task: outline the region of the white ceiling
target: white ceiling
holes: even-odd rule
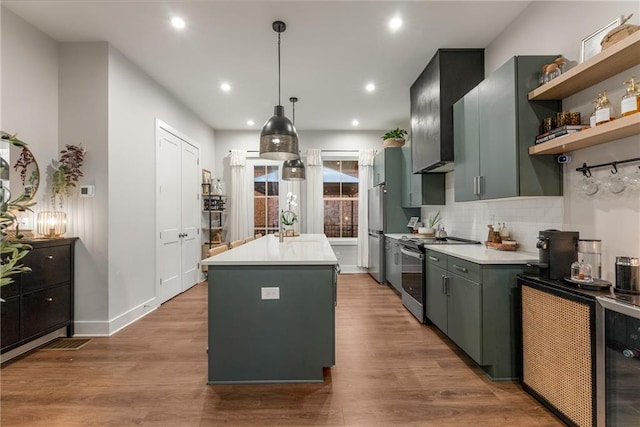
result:
[[[291,117],[290,96],[298,97],[295,120],[297,129],[354,129],[351,123],[356,117],[360,123],[357,129],[390,129],[409,124],[409,87],[439,47],[485,47],[530,3],[523,1],[468,2],[446,1],[242,1],[190,0],[168,1],[152,0],[136,1],[114,0],[5,0],[1,3],[57,41],[107,41],[140,67],[215,129],[247,129],[247,119],[253,119],[257,130],[273,113],[273,106],[277,104],[277,34],[272,29],[272,21],[283,20],[288,28],[282,35],[282,100],[287,116]],[[184,18],[187,28],[179,33],[169,25],[169,17],[175,14]],[[393,34],[389,29],[388,20],[398,14],[404,21],[403,27]],[[363,89],[369,80],[376,84],[377,90],[370,94]],[[219,87],[224,80],[233,86],[229,93],[222,92]]]

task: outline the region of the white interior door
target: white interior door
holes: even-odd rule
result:
[[[198,279],[199,247],[199,202],[198,167],[199,149],[163,128],[159,128],[157,139],[156,172],[158,187],[156,212],[158,236],[157,255],[157,287],[158,304],[165,302],[196,283]]]
[[[181,256],[182,262],[181,266],[182,284],[182,290],[184,291],[197,283],[199,278],[200,242],[200,237],[199,233],[200,225],[200,202],[199,195],[200,191],[198,171],[199,165],[199,152],[197,148],[183,141],[181,159],[181,215],[182,243],[181,248],[182,252]]]

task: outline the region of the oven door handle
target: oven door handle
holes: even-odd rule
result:
[[[407,256],[421,260],[425,259],[424,258],[424,255],[420,253],[406,250],[402,248],[400,250],[402,254],[403,254]]]

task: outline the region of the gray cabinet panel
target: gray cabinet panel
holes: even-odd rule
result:
[[[386,157],[386,151],[387,150],[383,149],[377,153],[374,158],[373,175],[373,186],[384,184],[386,179],[385,173]]]
[[[446,270],[433,263],[428,263],[426,269],[426,288],[425,303],[426,317],[432,322],[441,330],[446,334],[448,326],[447,323],[447,296],[444,291],[444,276],[446,276]]]
[[[518,194],[517,175],[516,140],[515,77],[515,61],[513,58],[489,76],[479,85],[478,102],[479,115],[480,163],[481,177],[480,190],[482,199],[493,199],[514,196]]]
[[[562,168],[555,160],[555,156],[530,156],[527,148],[533,144],[541,122],[546,117],[553,116],[562,107],[558,101],[528,101],[527,93],[536,86],[536,76],[541,66],[553,60],[555,56],[519,56],[513,57],[476,87],[477,92],[471,91],[454,105],[455,147],[455,201],[463,201],[521,196],[562,196]]]
[[[402,154],[404,177],[403,181],[402,204],[405,207],[420,207],[422,204],[422,174],[412,174],[412,162],[411,145],[406,145],[401,148]]]
[[[387,147],[380,151],[376,156],[374,162],[374,175],[377,164],[380,171],[377,173],[382,177],[384,177],[385,191],[383,195],[384,199],[384,221],[383,228],[385,233],[403,233],[407,232],[407,227],[410,217],[420,215],[420,208],[404,208],[402,202],[403,181],[405,178],[403,168],[403,155],[400,147]]]
[[[480,175],[479,150],[480,152],[478,98],[478,87],[475,87],[465,96],[454,104],[454,129],[455,175],[455,201],[467,201],[478,200],[480,196],[474,192],[474,186],[476,178]]]
[[[448,328],[447,332],[448,336],[476,362],[482,365],[482,309],[481,288],[480,284],[454,274],[449,273],[448,278],[448,313],[447,317],[448,321]]]
[[[335,360],[335,266],[216,266],[209,269],[208,356],[208,383],[278,382],[323,381],[323,367],[331,366]],[[261,299],[261,287],[279,287],[279,299]]]
[[[494,380],[513,379],[518,378],[520,363],[519,324],[518,320],[519,300],[517,285],[517,275],[522,273],[522,265],[481,265],[432,250],[427,250],[426,283],[426,300],[425,305],[426,317],[432,322],[463,350]]]

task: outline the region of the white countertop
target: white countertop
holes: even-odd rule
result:
[[[440,244],[438,245],[428,245],[427,249],[458,257],[465,260],[479,264],[524,264],[530,262],[538,262],[538,254],[520,251],[501,251],[494,249],[487,249],[484,245],[446,244]],[[417,236],[410,233],[389,233],[384,236],[394,239],[413,238]]]
[[[501,251],[487,248],[483,245],[475,245],[446,244],[442,245],[434,245],[428,246],[428,249],[440,252],[445,254],[450,255],[478,264],[525,264],[529,262],[538,262],[538,255],[533,253],[518,251]]]
[[[325,234],[305,234],[295,237],[285,237],[283,243],[279,242],[279,237],[269,234],[215,256],[207,258],[202,261],[202,265],[337,265],[338,261]]]

